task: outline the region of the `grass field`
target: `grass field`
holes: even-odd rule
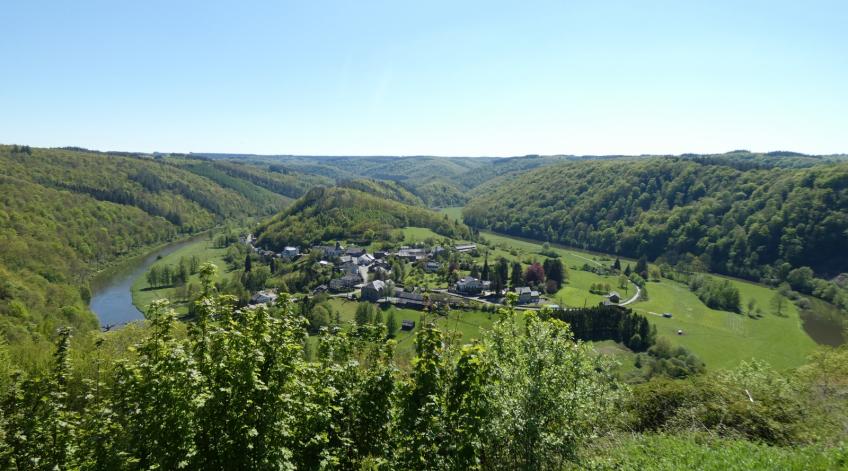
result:
[[[658,283],[648,282],[649,300],[635,304],[633,308],[640,312],[648,315],[660,335],[668,337],[673,343],[685,346],[702,358],[709,367],[718,368],[732,367],[741,360],[755,358],[766,360],[778,369],[801,365],[816,346],[815,342],[804,332],[797,309],[789,302],[784,317],[773,314],[768,304],[775,292],[767,287],[736,280],[731,280],[740,290],[743,305],[753,298],[765,313],[759,320],[742,314],[713,310],[704,305],[685,285],[667,280]],[[655,315],[664,312],[671,312],[673,317],[668,319]],[[677,335],[677,330],[682,330],[684,335]]]
[[[665,279],[647,284],[648,299],[629,305],[635,310],[648,316],[649,321],[656,326],[659,335],[667,337],[673,344],[685,346],[704,360],[708,368],[724,368],[733,367],[743,360],[755,358],[767,361],[776,368],[787,368],[801,365],[817,347],[816,342],[804,331],[799,312],[791,302],[782,317],[774,314],[769,304],[776,291],[766,286],[735,279],[729,279],[740,291],[743,311],[752,298],[763,312],[763,317],[753,318],[743,314],[714,310],[703,304],[685,284]],[[588,252],[552,244],[550,248],[558,254],[569,269],[569,282],[555,295],[549,296],[553,302],[570,306],[593,305],[603,298],[588,292],[592,283],[608,283],[627,297],[633,294],[633,287],[626,290],[617,288],[617,278],[600,276],[593,273],[573,269],[587,263],[603,263],[609,265],[612,256]],[[511,260],[522,260],[536,256],[543,258],[539,253],[543,248],[541,243],[483,231],[482,235],[493,247],[489,258],[503,256]],[[617,351],[618,346],[601,344],[598,351],[611,353],[624,363],[632,360],[632,353]],[[453,217],[460,217],[462,208],[447,208],[442,211]],[[668,311],[674,316],[668,320],[660,315]],[[635,261],[622,258],[621,263],[635,265]],[[677,335],[678,330],[682,330],[684,335]]]
[[[762,318],[754,319],[742,314],[714,310],[707,307],[684,284],[665,279],[660,282],[648,282],[647,287],[649,299],[635,303],[629,307],[647,315],[650,322],[656,326],[659,335],[667,337],[674,345],[683,345],[704,360],[708,368],[731,368],[743,360],[755,358],[767,361],[776,368],[800,366],[816,347],[816,343],[804,332],[797,309],[789,303],[784,317],[772,314],[769,303],[776,291],[765,286],[733,279],[729,279],[740,291],[743,307],[753,298],[765,314]],[[615,286],[616,282],[612,277],[605,278],[588,272],[569,270],[570,282],[556,296],[563,292],[566,305],[578,305],[581,297],[586,298],[588,305],[602,298],[587,293],[590,283],[601,281]],[[610,257],[557,246],[550,248],[557,252],[569,267],[588,261],[597,262]],[[525,253],[539,252],[541,244],[483,232],[486,239],[502,247],[510,247]],[[665,312],[671,312],[673,316],[670,320],[660,316]],[[631,260],[622,259],[622,263],[636,263]],[[677,330],[683,330],[684,335],[677,335]]]
[[[496,314],[476,311],[462,311],[454,310],[448,317],[431,315],[429,319],[434,319],[440,329],[460,343],[468,343],[480,337],[482,329],[486,329],[491,327]],[[403,320],[413,320],[416,324],[415,329],[408,331],[397,331],[395,339],[397,343],[397,354],[399,358],[409,360],[414,356],[414,340],[415,334],[421,323],[424,313],[420,311],[408,309],[390,308],[382,312],[384,320],[388,318],[389,310],[393,310],[398,324]],[[339,312],[343,323],[353,323],[358,302],[339,298],[332,298],[329,302],[333,309]]]
[[[181,257],[189,258],[196,255],[201,263],[212,262],[218,267],[217,281],[221,280],[228,275],[226,263],[223,258],[226,250],[212,247],[212,242],[204,238],[188,245],[162,258],[155,264],[162,265],[177,265]],[[169,287],[156,289],[151,289],[144,275],[134,281],[131,289],[132,293],[133,304],[143,312],[152,301],[165,298],[174,299],[174,288]],[[188,313],[188,306],[183,303],[172,302],[172,307],[180,314]],[[189,283],[200,283],[196,274],[190,277]]]

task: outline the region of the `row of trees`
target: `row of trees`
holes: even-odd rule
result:
[[[153,264],[146,274],[146,279],[149,286],[156,288],[167,286],[182,286],[188,281],[189,276],[197,273],[200,265],[200,261],[198,257],[194,255],[190,257],[181,257],[178,263],[175,265]]]
[[[400,327],[395,308],[389,308],[385,315],[382,309],[378,306],[374,304],[366,302],[360,302],[357,306],[354,322],[357,328],[376,325],[381,328],[385,328],[387,338],[394,338],[399,327]]]
[[[509,288],[513,289],[524,286],[530,286],[543,289],[549,293],[556,293],[567,280],[567,271],[559,258],[546,258],[543,263],[532,262],[525,268],[523,264],[517,261],[511,264],[503,257],[499,257],[493,268],[488,265],[488,256],[486,256],[482,267],[473,266],[471,270],[471,276],[478,276],[483,280],[491,282],[493,290],[499,292]]]
[[[719,281],[712,277],[700,274],[696,274],[690,278],[689,287],[699,298],[704,304],[713,309],[735,312],[741,312],[741,299],[739,289],[728,280],[723,280]]]

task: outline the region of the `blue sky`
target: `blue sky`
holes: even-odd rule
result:
[[[848,2],[838,1],[497,2],[241,1],[29,1],[5,2],[0,12],[0,64],[0,142],[48,146],[72,145],[104,150],[359,155],[485,155],[721,152],[741,148],[761,151],[792,150],[814,153],[848,153]]]

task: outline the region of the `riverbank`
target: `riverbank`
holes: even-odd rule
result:
[[[147,269],[159,259],[185,246],[209,237],[209,230],[185,238],[157,246],[137,255],[120,259],[109,267],[100,271],[89,280],[91,295],[89,308],[97,317],[101,327],[109,327],[143,319],[143,314],[133,303],[131,293],[131,285],[139,276],[143,276]]]

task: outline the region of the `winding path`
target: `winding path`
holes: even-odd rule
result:
[[[635,302],[640,298],[641,292],[641,288],[630,280],[628,280],[628,283],[633,284],[636,288],[636,292],[633,297],[625,301],[617,304],[620,306],[625,306]],[[602,267],[602,264],[596,261],[583,256],[573,252],[567,252],[574,256],[587,261],[595,264]]]
[[[636,287],[636,292],[633,297],[625,301],[618,304],[619,306],[623,306],[628,305],[638,300],[641,294],[641,288],[637,285],[636,284],[629,281],[628,282],[632,284]]]

